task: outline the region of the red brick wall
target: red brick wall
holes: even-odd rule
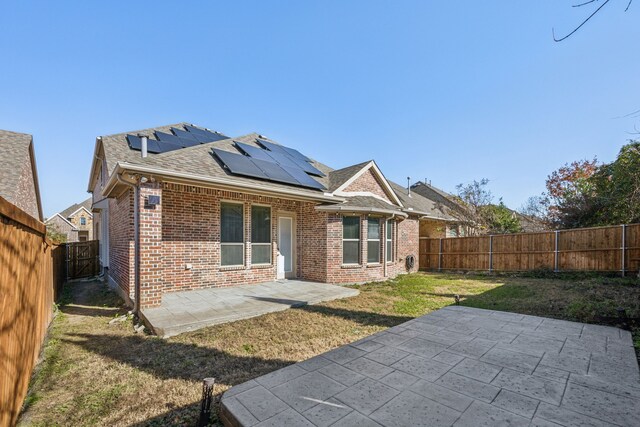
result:
[[[34,177],[29,155],[25,160],[22,166],[22,169],[16,193],[16,200],[11,200],[15,205],[37,219],[41,219],[39,212]]]
[[[417,259],[413,271],[417,271],[418,267],[417,263],[419,247],[419,237],[418,233],[419,221],[415,218],[411,218],[398,222],[394,222],[393,230],[394,260],[387,264],[387,277],[384,276],[384,269],[382,264],[367,265],[367,247],[366,243],[367,237],[367,224],[365,220],[366,216],[361,216],[360,264],[355,266],[351,265],[346,266],[342,264],[342,216],[335,214],[330,214],[328,221],[328,232],[327,244],[328,248],[327,261],[327,283],[354,283],[383,280],[397,276],[398,274],[407,273],[405,266],[405,257],[411,254]],[[385,230],[382,235],[385,241]]]
[[[277,213],[281,211],[292,212],[296,217],[296,243],[298,277],[311,280],[324,280],[324,271],[317,261],[325,258],[326,230],[323,224],[327,214],[315,212],[312,203],[219,190],[173,184],[165,184],[163,189],[162,246],[163,283],[165,292],[256,283],[274,280],[276,276]],[[245,230],[245,265],[241,267],[220,267],[220,205],[222,201],[240,202],[244,204]],[[272,222],[272,264],[267,266],[251,266],[251,224],[250,208],[252,204],[271,206]],[[188,271],[185,264],[191,264],[192,268]]]
[[[162,229],[162,201],[163,193],[161,183],[149,183],[141,184],[139,194],[139,226],[140,258],[139,262],[140,272],[140,308],[146,308],[160,306],[162,299],[164,275]],[[160,204],[150,205],[148,200],[149,196],[160,196]]]
[[[108,273],[113,282],[121,289],[124,295],[128,295],[131,300],[134,296],[134,243],[133,208],[133,195],[131,190],[127,190],[125,193],[116,199],[109,199],[109,273]]]
[[[345,188],[344,192],[369,192],[374,194],[390,202],[390,200],[388,196],[383,189],[379,181],[373,173],[370,168],[359,177],[346,188]]]

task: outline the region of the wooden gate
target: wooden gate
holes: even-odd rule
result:
[[[99,272],[99,260],[98,262],[99,241],[95,240],[90,241],[68,243],[66,244],[67,252],[67,265],[68,279],[73,279],[96,276]]]

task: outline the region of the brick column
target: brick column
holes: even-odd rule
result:
[[[140,308],[150,308],[160,306],[162,300],[163,286],[162,261],[162,188],[160,183],[146,183],[140,185],[139,202],[140,264]],[[150,203],[150,196],[156,196],[160,199],[158,204]]]

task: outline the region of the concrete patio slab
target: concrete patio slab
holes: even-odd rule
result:
[[[231,388],[221,398],[221,418],[227,427],[277,426],[492,426],[501,425],[524,426],[637,426],[640,419],[640,374],[631,337],[626,331],[615,328],[456,306],[450,306],[358,341]]]
[[[205,327],[259,316],[267,313],[285,310],[291,308],[359,295],[359,290],[322,283],[296,280],[280,280],[256,285],[242,285],[225,288],[214,288],[170,293],[164,294],[161,307],[143,310],[142,315],[157,335],[165,338]]]

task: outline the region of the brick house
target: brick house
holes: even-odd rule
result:
[[[93,240],[93,215],[91,211],[92,203],[91,197],[81,203],[77,203],[50,217],[45,222],[48,228],[52,228],[56,231],[67,236],[67,242],[80,242]]]
[[[43,221],[42,209],[32,135],[3,130],[0,130],[0,196],[40,221]]]
[[[423,210],[428,210],[432,213],[429,218],[424,218],[420,223],[420,238],[436,238],[459,237],[466,235],[468,232],[460,219],[464,214],[464,207],[456,201],[454,196],[432,185],[426,181],[414,183],[411,187],[411,191],[418,194],[428,201],[428,205],[423,207]]]
[[[88,190],[93,194],[94,230],[100,245],[100,259],[109,282],[131,303],[137,300],[141,309],[159,306],[164,293],[194,289],[266,282],[282,277],[341,284],[380,280],[418,269],[419,223],[433,214],[428,200],[386,179],[373,160],[336,170],[255,133],[233,138],[185,123],[174,125],[97,137]],[[412,265],[406,261],[410,255],[415,260]]]

